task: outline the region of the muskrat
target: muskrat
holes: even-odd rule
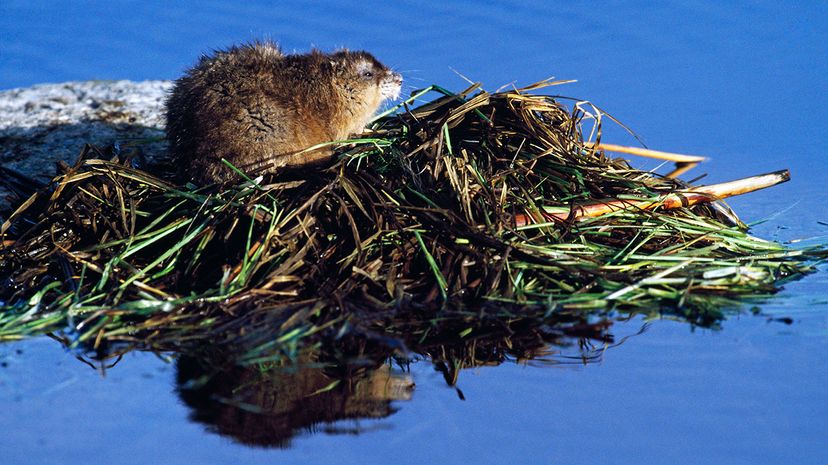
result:
[[[269,42],[258,42],[233,47],[204,56],[175,83],[167,101],[167,136],[173,158],[183,177],[201,183],[221,182],[236,179],[238,175],[222,161],[222,158],[243,171],[256,175],[329,159],[331,151],[326,148],[302,152],[308,148],[321,143],[346,139],[362,131],[385,99],[397,99],[403,79],[367,52],[343,50],[328,54],[315,50],[305,54],[283,54],[277,45]]]

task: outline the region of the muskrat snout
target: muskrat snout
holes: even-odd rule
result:
[[[396,99],[399,97],[403,80],[401,74],[389,70],[388,73],[383,80],[381,84],[381,94],[384,99]]]

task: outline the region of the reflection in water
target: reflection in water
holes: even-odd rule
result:
[[[387,363],[376,367],[347,368],[322,365],[317,351],[308,351],[301,355],[295,364],[289,362],[270,367],[243,367],[232,365],[227,369],[216,371],[215,367],[203,360],[187,356],[180,357],[177,364],[177,378],[179,394],[184,402],[193,409],[192,419],[207,424],[211,430],[249,445],[287,447],[293,434],[305,431],[360,433],[362,429],[338,430],[331,424],[340,420],[366,418],[379,420],[396,412],[390,402],[394,400],[410,400],[414,385],[410,375],[391,369]]]
[[[611,321],[561,326],[550,325],[498,331],[465,340],[448,342],[440,336],[415,344],[408,342],[411,352],[402,357],[399,351],[381,344],[367,347],[363,342],[341,340],[301,352],[293,361],[285,359],[248,366],[238,366],[233,351],[222,351],[210,346],[210,356],[180,355],[177,364],[177,383],[180,397],[192,410],[191,419],[207,425],[209,430],[244,444],[268,447],[288,447],[293,435],[305,433],[359,434],[385,425],[364,428],[357,423],[351,428],[336,423],[342,420],[382,419],[396,412],[393,401],[409,400],[413,394],[415,383],[406,369],[409,363],[429,361],[450,386],[454,386],[462,400],[463,395],[457,384],[462,369],[487,365],[494,366],[509,361],[529,361],[541,364],[588,363],[597,360],[613,338],[607,332]]]

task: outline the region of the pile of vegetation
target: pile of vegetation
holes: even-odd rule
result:
[[[634,169],[627,161],[606,155],[600,141],[603,112],[580,101],[568,108],[552,97],[533,93],[549,83],[491,94],[474,86],[457,95],[432,86],[375,121],[364,138],[332,144],[336,159],[328,166],[264,176],[246,172],[235,185],[207,186],[177,185],[131,165],[125,156],[97,158],[103,152],[88,146],[80,160],[16,208],[2,227],[0,341],[56,332],[69,344],[111,355],[134,347],[181,351],[206,344],[241,347],[238,363],[254,363],[293,355],[302,348],[354,337],[393,347],[439,346],[441,341],[469,341],[484,335],[534,331],[551,339],[567,334],[603,338],[600,320],[610,314],[668,315],[702,325],[716,325],[726,309],[776,292],[785,281],[812,271],[825,252],[818,249],[793,249],[754,237],[718,199],[744,189],[732,186],[722,189],[691,186],[674,178]],[[428,91],[440,94],[433,100],[411,109]],[[785,174],[775,173],[773,183],[785,180]]]

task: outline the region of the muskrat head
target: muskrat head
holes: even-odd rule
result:
[[[371,56],[365,53],[366,57],[358,59],[355,66],[356,72],[362,80],[372,86],[378,87],[382,99],[395,99],[399,97],[402,81],[402,75],[387,68]]]
[[[337,52],[332,56],[341,73],[345,74],[346,79],[353,88],[348,90],[357,96],[361,96],[375,105],[374,111],[378,108],[382,101],[388,99],[395,99],[399,97],[402,81],[401,75],[389,69],[369,53],[361,51],[352,52],[347,50]]]

